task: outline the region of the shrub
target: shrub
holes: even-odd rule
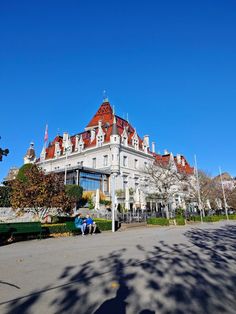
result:
[[[16,179],[22,182],[27,182],[27,171],[29,171],[33,166],[33,164],[29,163],[30,164],[25,164],[20,168],[18,173],[16,177]]]
[[[226,220],[226,216],[222,215],[216,215],[212,216],[209,216],[203,217],[203,221],[206,222],[217,222],[221,220]]]
[[[236,214],[231,214],[230,216],[229,214],[229,219],[232,220],[236,220]]]
[[[182,208],[177,208],[176,213],[177,216],[183,216],[185,212],[186,211]]]
[[[70,201],[72,206],[76,204],[78,204],[82,197],[83,192],[83,188],[81,186],[75,185],[66,185],[65,188],[66,194]]]
[[[196,221],[197,222],[201,221],[201,217],[199,216],[191,216],[190,219],[192,221]]]
[[[111,201],[109,200],[101,199],[100,202],[100,204],[102,204],[106,206],[110,206],[111,205]]]
[[[63,224],[44,224],[42,225],[43,231],[44,231],[46,235],[55,234],[55,233],[59,234],[60,233],[64,233],[68,232],[67,227],[65,223],[61,223]]]
[[[94,219],[94,220],[96,223],[99,230],[102,231],[111,230],[112,228],[112,222],[111,220],[101,219],[96,219],[98,218]]]
[[[169,220],[165,218],[148,218],[147,220],[147,224],[155,225],[168,226],[169,226]]]
[[[180,217],[176,217],[176,224],[179,225],[185,225],[185,221],[184,217],[178,216]]]
[[[91,199],[89,199],[88,202],[88,208],[91,210],[93,210],[95,205],[94,204],[93,200]]]
[[[10,196],[11,188],[8,186],[0,186],[0,207],[10,207],[11,205],[10,200]]]

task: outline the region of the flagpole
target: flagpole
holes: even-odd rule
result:
[[[227,205],[228,207],[226,199],[224,186],[223,182],[222,177],[221,167],[219,167],[220,178],[221,182],[222,189],[224,202],[225,208],[225,212],[227,220],[229,220],[228,214],[228,210]]]
[[[198,199],[199,209],[200,211],[201,223],[203,223],[203,220],[202,205],[200,193],[200,189],[199,178],[198,174],[197,161],[196,155],[194,155],[195,165],[196,174],[197,184]]]
[[[43,163],[45,163],[46,159],[46,151],[48,139],[48,124],[46,124],[44,136],[44,142],[43,149],[45,158],[43,159]]]

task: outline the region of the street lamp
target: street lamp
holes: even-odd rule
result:
[[[228,210],[227,206],[228,207],[226,199],[224,186],[222,176],[221,167],[219,167],[219,170],[221,182],[222,189],[224,202],[225,210],[225,212],[227,220],[229,220],[228,214]]]
[[[68,155],[69,147],[65,147],[65,152],[66,156],[65,163],[65,170],[64,179],[64,183],[66,186],[67,178],[67,163]]]
[[[76,185],[79,185],[79,171],[77,168],[76,173]]]
[[[205,217],[205,212],[204,214],[203,209],[200,193],[200,189],[199,178],[198,174],[197,161],[196,155],[194,155],[195,163],[196,177],[197,181],[197,185],[198,199],[198,204],[199,202],[198,206],[200,211],[201,222],[203,222],[203,214]]]
[[[115,232],[115,181],[116,175],[117,174],[113,173],[111,175],[111,188],[112,204],[112,232]]]

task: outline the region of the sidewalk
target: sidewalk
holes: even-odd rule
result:
[[[83,238],[81,236],[27,241],[15,243],[1,247],[0,264],[0,313],[7,313],[79,313],[95,313],[96,309],[100,309],[100,313],[107,313],[103,310],[113,309],[111,313],[115,313],[115,306],[122,313],[141,313],[145,308],[158,313],[173,313],[178,309],[185,313],[223,313],[234,313],[236,302],[233,296],[235,289],[236,222],[231,222],[208,223],[179,227],[172,226],[168,227],[136,228],[114,233],[108,232]]]

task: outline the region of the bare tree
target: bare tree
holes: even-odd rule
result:
[[[221,204],[223,202],[223,198],[222,189],[220,182],[216,178],[212,178],[210,175],[203,171],[199,171],[199,177],[200,193],[203,207],[206,211],[213,207],[214,208],[218,208],[219,206],[219,199]]]
[[[226,190],[226,195],[228,206],[233,209],[236,210],[236,187],[232,188],[234,189],[230,189]]]
[[[147,165],[144,171],[145,175],[149,178],[149,193],[155,194],[161,201],[164,208],[165,214],[168,219],[170,215],[169,210],[169,205],[173,200],[176,194],[181,194],[183,199],[190,200],[193,194],[192,190],[194,185],[193,180],[193,176],[187,174],[183,172],[179,172],[176,167],[175,162],[172,155],[167,163],[160,160],[155,160],[155,162]]]

